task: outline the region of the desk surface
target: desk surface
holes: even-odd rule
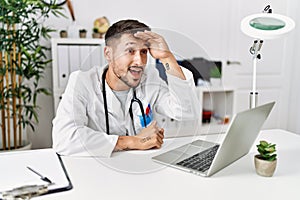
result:
[[[300,182],[300,136],[281,130],[265,130],[260,133],[255,145],[261,138],[277,144],[278,161],[277,168],[273,177],[269,178],[259,176],[255,173],[253,158],[257,148],[253,146],[250,153],[240,159],[212,176],[208,178],[194,175],[183,171],[160,165],[151,161],[151,157],[173,148],[189,142],[196,138],[189,137],[170,139],[166,139],[162,149],[158,150],[120,152],[114,153],[111,159],[105,159],[81,157],[62,157],[74,187],[72,190],[40,197],[37,199],[73,199],[152,199],[185,199],[189,197],[194,197],[198,199],[261,199],[266,198],[271,199],[300,198],[300,192],[299,188]],[[211,141],[221,141],[224,135],[199,136]]]

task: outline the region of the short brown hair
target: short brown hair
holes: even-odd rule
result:
[[[122,34],[126,33],[133,34],[139,31],[152,30],[146,24],[142,23],[137,20],[128,19],[126,20],[121,20],[115,23],[111,26],[110,26],[105,35],[105,44],[108,45],[108,41],[109,41],[112,39],[120,38],[122,35]]]

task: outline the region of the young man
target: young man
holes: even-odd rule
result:
[[[57,115],[53,121],[53,148],[61,155],[84,155],[109,157],[113,151],[136,149],[142,150],[162,147],[164,136],[164,129],[160,127],[155,120],[156,115],[165,115],[177,120],[190,120],[197,119],[200,112],[199,103],[196,96],[192,73],[178,65],[174,56],[170,51],[163,37],[151,31],[148,26],[136,20],[123,20],[111,25],[105,36],[105,42],[104,55],[108,63],[105,68],[95,67],[86,72],[78,71],[71,74],[68,84],[57,111]],[[165,67],[168,79],[168,85],[160,78],[154,66],[146,66],[148,54],[162,63]]]

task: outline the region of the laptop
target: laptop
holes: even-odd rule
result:
[[[158,155],[152,158],[153,161],[198,175],[205,176],[210,176],[234,162],[249,152],[259,133],[262,126],[269,115],[275,103],[275,101],[267,104],[256,107],[236,114],[230,124],[225,134],[225,138],[221,144],[201,140],[197,140],[190,143]]]

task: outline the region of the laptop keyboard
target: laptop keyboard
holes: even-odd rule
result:
[[[187,168],[189,168],[202,172],[204,172],[209,169],[210,166],[212,162],[219,147],[219,145],[216,145],[202,152],[196,154],[184,160],[177,163],[177,165],[183,166]]]

